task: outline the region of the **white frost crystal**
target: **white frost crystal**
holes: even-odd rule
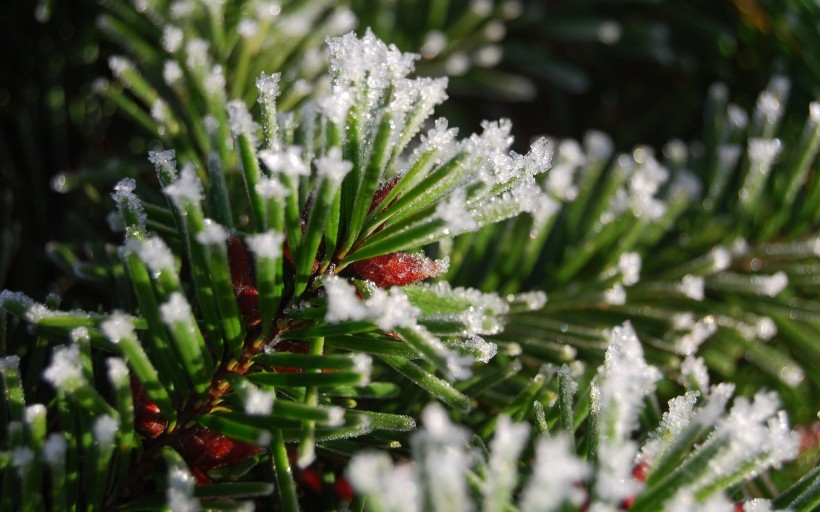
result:
[[[164,188],[164,192],[174,200],[178,207],[184,204],[183,201],[190,201],[197,204],[202,200],[202,190],[200,181],[192,167],[185,166],[182,170],[179,179]]]
[[[466,208],[466,191],[460,189],[455,192],[446,200],[440,202],[436,208],[436,215],[443,220],[451,235],[472,231],[479,227],[473,216]]]
[[[689,298],[698,301],[702,301],[705,297],[705,292],[704,288],[705,284],[703,277],[689,274],[683,277],[681,281],[677,286],[679,291]]]
[[[446,411],[441,405],[434,403],[426,406],[421,415],[423,427],[411,440],[413,451],[418,456],[417,467],[421,481],[425,482],[433,510],[446,510],[456,512],[466,512],[471,509],[464,473],[469,468],[469,456],[466,450],[467,432],[451,422]]]
[[[120,311],[114,311],[107,320],[103,321],[100,325],[102,332],[114,343],[119,343],[123,338],[136,339],[132,317]]]
[[[685,358],[681,365],[681,384],[686,385],[690,383],[694,384],[698,389],[704,391],[708,390],[710,380],[708,370],[703,359],[699,357],[695,357],[690,355]]]
[[[413,466],[408,464],[393,467],[390,457],[386,454],[375,452],[364,452],[353,457],[349,466],[348,475],[351,485],[358,491],[368,496],[369,500],[375,500],[375,508],[398,512],[418,512],[420,508],[420,499],[419,488]]]
[[[62,389],[70,392],[85,384],[86,380],[83,374],[82,365],[80,358],[79,346],[73,344],[69,346],[61,346],[55,347],[52,353],[52,361],[48,368],[46,368],[43,374],[44,379],[50,383],[56,389]]]
[[[301,148],[297,146],[290,146],[284,150],[264,150],[259,152],[259,158],[272,174],[282,173],[291,177],[306,176],[310,174],[310,168],[304,161],[301,156]]]
[[[620,283],[616,283],[612,287],[608,289],[603,292],[603,298],[606,303],[612,305],[622,305],[626,303],[626,291]]]
[[[46,407],[42,404],[33,404],[26,407],[25,412],[25,421],[27,425],[31,425],[36,422],[40,420],[45,420],[46,414]]]
[[[275,199],[280,201],[289,195],[289,190],[275,177],[267,177],[263,176],[255,186],[255,190],[259,196],[265,199]]]
[[[678,339],[675,343],[675,351],[681,355],[692,355],[696,353],[700,345],[717,331],[717,323],[715,317],[711,315],[708,315],[691,326],[690,331]]]
[[[618,268],[622,276],[622,282],[624,286],[631,286],[635,284],[639,281],[642,264],[642,259],[639,253],[633,252],[625,252],[619,257]]]
[[[786,273],[782,271],[779,271],[769,276],[753,276],[752,281],[753,285],[757,286],[761,294],[766,296],[773,297],[777,295],[788,286],[788,277]]]
[[[120,425],[119,420],[108,415],[102,414],[94,422],[92,426],[92,431],[95,441],[101,446],[109,445],[113,442]]]
[[[318,176],[323,177],[336,183],[340,183],[348,173],[354,168],[352,163],[342,159],[342,154],[339,148],[333,147],[325,156],[317,158],[314,162]]]
[[[181,48],[184,36],[182,29],[172,25],[166,25],[163,30],[163,33],[161,43],[164,49],[170,54],[174,54]]]
[[[135,215],[137,224],[136,226],[131,225],[127,226],[126,233],[126,238],[133,238],[137,232],[144,228],[145,223],[147,216],[144,211],[141,201],[134,193],[136,186],[135,180],[131,178],[125,178],[115,185],[112,196],[119,209],[121,215],[125,218],[125,212],[128,211]]]
[[[226,229],[215,221],[211,219],[205,219],[203,229],[194,236],[198,242],[204,245],[209,245],[224,246],[229,236]]]
[[[550,512],[561,509],[561,504],[568,503],[574,506],[580,506],[586,497],[586,493],[583,488],[577,485],[588,477],[590,473],[590,469],[584,461],[575,456],[571,440],[563,436],[551,438],[543,438],[538,441],[533,473],[523,492],[519,508],[523,512]]]
[[[179,292],[173,292],[168,301],[160,306],[160,312],[163,320],[166,324],[171,325],[180,322],[185,323],[191,320],[192,314],[191,307],[183,294]]]
[[[124,383],[128,384],[128,375],[129,375],[127,366],[124,360],[116,357],[106,359],[108,370],[108,376],[110,381],[115,385]]]
[[[283,234],[273,230],[270,230],[263,233],[247,236],[246,241],[251,251],[258,257],[272,259],[279,258],[282,254],[282,245],[285,238]]]
[[[641,345],[631,325],[627,322],[612,329],[603,368],[599,369],[599,377],[592,405],[600,411],[601,435],[598,457],[599,469],[596,477],[595,494],[607,502],[615,503],[634,495],[640,488],[640,483],[631,474],[632,463],[637,453],[637,444],[630,440],[631,432],[638,426],[638,415],[643,406],[643,397],[654,391],[655,383],[662,377],[659,371],[645,362]]]
[[[328,301],[325,319],[328,323],[339,323],[349,320],[358,321],[365,320],[375,324],[385,331],[390,331],[399,326],[415,326],[418,311],[397,287],[387,291],[375,288],[371,297],[364,301],[360,300],[356,294],[356,289],[344,280],[337,277],[329,277],[323,282]]]
[[[173,271],[175,267],[175,263],[173,254],[163,240],[158,237],[151,237],[138,244],[137,255],[143,261],[152,273],[158,275],[164,271]]]
[[[245,103],[241,100],[233,100],[227,103],[229,117],[230,127],[234,136],[244,135],[252,138],[259,128],[253,119]]]
[[[272,412],[275,399],[275,394],[252,385],[248,385],[244,391],[243,403],[245,412],[250,415],[257,415],[268,416]]]
[[[501,510],[510,497],[518,481],[518,474],[517,461],[529,437],[530,425],[525,423],[513,423],[509,417],[505,415],[498,418],[493,438],[490,444],[491,453],[488,464],[488,475],[483,493],[484,497],[485,510]]]
[[[170,467],[168,471],[168,485],[166,493],[166,504],[169,509],[175,512],[198,512],[201,507],[199,501],[194,495],[194,490],[196,483],[195,479],[189,471],[180,467]]]
[[[48,436],[43,446],[43,457],[47,465],[54,467],[64,464],[64,462],[67,446],[66,440],[63,434],[56,431]]]

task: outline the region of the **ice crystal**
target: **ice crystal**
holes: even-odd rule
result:
[[[204,226],[202,230],[196,234],[195,239],[200,243],[204,245],[209,245],[224,246],[229,236],[226,229],[215,221],[211,219],[204,219]]]
[[[139,236],[139,233],[143,231],[147,217],[140,200],[134,193],[136,186],[135,180],[131,178],[125,178],[115,185],[112,196],[119,209],[121,216],[126,220],[127,212],[136,216],[136,225],[126,224],[126,238],[131,239]]]
[[[477,335],[473,335],[461,341],[455,342],[451,345],[460,349],[475,360],[484,363],[488,363],[497,353],[498,348],[496,344],[488,341]]]
[[[622,284],[625,286],[631,286],[637,283],[640,279],[640,274],[642,263],[642,257],[636,252],[625,252],[619,257],[618,268],[622,276]]]
[[[370,377],[372,370],[372,359],[369,355],[361,353],[357,353],[352,356],[354,367],[354,371],[362,376],[361,383],[365,384],[370,381]]]
[[[508,416],[500,416],[497,421],[494,435],[490,445],[490,457],[488,463],[488,476],[483,491],[485,510],[501,510],[510,497],[518,481],[517,461],[529,436],[530,426],[525,423],[513,423]]]
[[[128,59],[122,56],[115,55],[108,58],[108,64],[111,70],[113,75],[119,79],[123,79],[124,75],[130,72],[135,72],[135,65]]]
[[[169,509],[175,512],[198,512],[201,507],[198,499],[194,498],[194,491],[196,483],[195,479],[189,471],[180,467],[169,467],[168,474],[168,485],[166,493],[166,504]]]
[[[659,427],[649,435],[649,439],[641,448],[640,460],[651,463],[659,458],[675,437],[679,435],[690,423],[694,415],[694,408],[700,394],[698,391],[688,391],[685,395],[670,399],[668,410],[664,413]]]
[[[244,391],[243,404],[245,413],[251,415],[257,415],[266,416],[270,415],[273,409],[275,398],[275,394],[252,385],[248,385]]]
[[[603,299],[607,304],[614,305],[622,305],[626,303],[626,292],[621,283],[615,283],[611,288],[604,290],[603,295]]]
[[[24,415],[26,424],[31,425],[40,420],[45,420],[46,414],[46,407],[42,404],[33,404],[26,407]]]
[[[463,475],[468,466],[469,460],[465,446],[467,439],[467,432],[451,422],[446,411],[441,405],[434,403],[426,406],[421,415],[423,428],[411,439],[411,447],[418,458],[417,469],[429,495],[433,510],[448,510],[457,512],[470,510],[466,483]]]
[[[174,200],[178,207],[183,206],[185,201],[189,201],[198,204],[202,198],[202,190],[200,181],[192,167],[185,166],[182,170],[180,178],[164,188],[164,192]]]
[[[520,511],[525,512],[549,512],[561,509],[562,504],[569,503],[575,506],[580,506],[586,498],[586,494],[582,487],[577,485],[588,477],[591,471],[588,465],[574,454],[571,440],[563,435],[552,438],[543,438],[538,441],[533,473],[524,489],[520,504]]]
[[[153,274],[158,275],[164,271],[173,271],[175,267],[174,258],[173,254],[163,240],[158,237],[151,237],[137,245],[137,255],[146,265]]]
[[[19,370],[20,359],[19,356],[14,355],[11,355],[0,358],[0,370],[5,376],[5,370],[9,369],[15,372]]]
[[[290,146],[283,150],[264,150],[259,152],[259,158],[272,174],[282,173],[290,177],[306,176],[310,174],[310,167],[304,161],[301,156],[301,148],[298,146]]]
[[[163,29],[161,43],[164,49],[170,54],[175,54],[182,46],[184,35],[183,31],[178,27],[171,25],[166,25]]]
[[[168,301],[160,306],[160,312],[163,320],[167,325],[172,325],[178,322],[187,323],[192,317],[192,311],[190,306],[184,295],[179,292],[173,292]]]
[[[34,462],[35,456],[33,449],[27,446],[17,446],[12,449],[10,455],[11,455],[10,460],[12,466],[17,468],[21,477],[26,473],[30,465]],[[17,423],[12,421],[9,425],[9,430],[13,429],[11,423]]]
[[[681,364],[681,372],[682,384],[687,385],[690,383],[695,385],[697,389],[705,391],[709,389],[709,374],[703,358],[691,356],[685,358]]]
[[[330,180],[335,183],[340,183],[347,174],[353,167],[353,163],[347,161],[342,159],[342,154],[340,148],[334,147],[329,150],[326,156],[317,158],[314,162],[317,171],[317,175],[326,179]]]
[[[131,316],[121,311],[114,311],[108,318],[100,324],[100,328],[105,336],[109,338],[114,343],[119,343],[123,338],[136,339],[134,328],[133,320]]]
[[[169,60],[164,63],[162,76],[165,83],[172,86],[180,82],[184,76],[183,71],[178,62],[174,60]]]
[[[51,467],[56,467],[64,464],[67,447],[67,442],[65,436],[60,432],[56,432],[50,434],[46,439],[43,448],[43,457],[47,465]]]
[[[118,385],[128,382],[128,375],[129,375],[127,366],[124,360],[116,357],[106,359],[108,370],[108,375],[109,379],[113,384]]]
[[[251,138],[252,145],[256,145],[253,138],[259,127],[253,119],[244,102],[240,100],[233,100],[227,103],[231,131],[235,137],[243,135]]]
[[[61,346],[55,347],[52,353],[52,359],[51,364],[47,367],[43,373],[43,378],[51,384],[56,389],[66,390],[70,392],[86,384],[86,380],[82,369],[83,367],[80,358],[79,346],[75,344],[68,346]]]
[[[189,69],[198,71],[208,66],[210,60],[209,56],[210,44],[205,40],[197,38],[190,41],[185,45],[186,64]]]
[[[717,328],[717,324],[715,319],[712,315],[708,315],[692,325],[690,331],[675,342],[675,351],[681,355],[692,355],[696,353],[698,348],[702,343],[716,332]]]
[[[257,22],[251,19],[243,18],[238,24],[236,29],[238,34],[240,34],[243,38],[248,39],[253,37],[257,35],[259,31],[259,27]]]
[[[764,499],[760,498],[756,498],[743,503],[743,512],[771,512],[774,510],[771,501]]]
[[[634,495],[640,487],[640,483],[631,475],[631,463],[637,452],[637,445],[629,440],[630,434],[637,426],[638,415],[643,406],[643,398],[653,391],[656,382],[661,376],[659,371],[645,362],[641,345],[629,322],[612,329],[603,368],[599,370],[599,379],[596,388],[594,407],[599,409],[601,420],[601,442],[598,453],[599,469],[596,478],[596,495],[609,502],[616,502]]]
[[[779,271],[774,274],[767,276],[756,276],[752,277],[752,284],[758,289],[760,294],[770,297],[775,297],[788,286],[788,277],[786,273],[782,271]]]
[[[281,201],[289,195],[289,190],[275,177],[268,178],[263,176],[255,186],[256,193],[261,197],[267,199],[275,199]]]
[[[283,234],[273,230],[270,230],[263,233],[247,236],[246,241],[249,248],[257,257],[271,259],[279,258],[282,254],[282,245],[285,238]]]
[[[420,508],[420,488],[416,480],[413,468],[409,465],[393,467],[389,456],[383,453],[365,452],[354,456],[347,471],[352,486],[372,499],[377,501],[376,506],[381,505],[381,509],[399,512],[417,512]]]
[[[478,225],[473,216],[466,208],[466,190],[460,189],[450,195],[448,199],[441,202],[436,206],[436,214],[445,224],[451,235],[459,234],[477,229]]]
[[[685,275],[677,286],[679,291],[689,298],[698,301],[703,301],[705,296],[704,287],[705,283],[703,277],[692,275]]]
[[[92,426],[92,432],[97,445],[104,446],[112,444],[120,425],[119,420],[108,415],[104,414],[96,418]]]

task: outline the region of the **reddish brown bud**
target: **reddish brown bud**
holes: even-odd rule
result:
[[[199,427],[194,427],[194,429],[182,436],[178,444],[179,451],[190,467],[204,472],[239,462],[255,455],[263,451],[260,447],[231,439],[215,432]]]
[[[444,271],[443,265],[421,254],[413,254],[402,252],[396,252],[352,263],[351,268],[353,274],[357,277],[373,281],[375,285],[381,288],[389,288],[393,286],[406,286],[437,275]]]
[[[135,430],[142,435],[150,439],[154,439],[163,433],[168,425],[168,420],[161,414],[160,409],[157,404],[151,401],[145,392],[140,382],[136,379],[132,377],[131,382],[131,387],[134,404],[134,422]]]

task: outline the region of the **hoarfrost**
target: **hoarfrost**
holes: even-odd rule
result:
[[[158,237],[151,237],[138,244],[137,253],[138,257],[141,259],[153,274],[158,275],[165,271],[174,271],[175,266],[174,257],[171,251],[162,239]]]
[[[275,398],[275,394],[252,385],[248,385],[244,391],[243,404],[245,413],[251,415],[257,415],[266,416],[270,415],[273,409]]]
[[[62,433],[56,432],[49,435],[46,439],[42,449],[44,460],[49,467],[57,467],[65,463],[65,456],[67,449],[67,443],[66,439]]]
[[[119,343],[123,338],[132,339],[136,339],[132,317],[121,311],[114,311],[108,318],[100,324],[100,328],[105,336],[109,338],[114,343]]]
[[[459,189],[454,192],[445,200],[440,202],[436,207],[436,214],[445,224],[450,231],[450,235],[454,235],[474,230],[478,228],[478,224],[466,207],[466,190]]]
[[[518,470],[517,465],[518,459],[529,437],[530,427],[527,423],[513,423],[508,416],[504,415],[498,419],[493,438],[490,444],[490,457],[488,463],[488,469],[485,487],[483,491],[484,499],[484,510],[501,510],[512,493],[518,481]]]
[[[71,392],[86,384],[86,380],[82,370],[83,367],[80,358],[79,346],[73,344],[69,346],[61,346],[55,347],[52,353],[52,359],[51,364],[47,367],[43,373],[43,378],[51,384],[56,389],[64,390]]]
[[[98,417],[94,422],[92,426],[92,433],[96,443],[100,446],[106,446],[112,444],[120,425],[119,420],[108,415],[104,414]]]
[[[336,184],[340,183],[344,178],[353,168],[353,163],[342,159],[342,154],[341,149],[337,147],[333,147],[328,151],[327,155],[315,159],[314,162],[318,176],[330,180]]]
[[[175,54],[182,46],[184,35],[183,31],[178,27],[171,25],[166,25],[163,29],[161,43],[164,49],[170,54]]]
[[[201,509],[199,501],[194,495],[194,491],[196,483],[195,479],[189,471],[180,467],[171,467],[168,471],[168,487],[166,493],[166,504],[169,509],[175,512],[197,512]]]
[[[675,345],[675,352],[681,355],[691,355],[695,354],[702,343],[716,332],[717,328],[717,323],[713,315],[707,315],[693,325],[688,333],[676,340]]]
[[[692,275],[685,275],[677,286],[678,290],[683,294],[689,298],[698,301],[703,301],[705,296],[704,285],[705,285],[703,277]]]
[[[192,311],[190,305],[183,294],[179,292],[173,292],[168,301],[160,306],[160,311],[163,321],[171,327],[177,322],[185,323],[189,322],[192,316]]]
[[[691,383],[695,385],[700,390],[705,391],[709,389],[709,382],[710,382],[708,370],[703,359],[699,357],[690,356],[685,357],[681,365],[681,384],[687,386]]]
[[[211,219],[204,219],[204,226],[202,230],[195,235],[196,241],[204,245],[209,245],[224,246],[229,236],[227,230],[215,221]]]
[[[184,201],[189,201],[198,204],[202,199],[202,191],[200,181],[192,167],[186,166],[182,170],[179,179],[167,186],[163,189],[166,194],[171,197],[178,207],[184,206]]]
[[[123,359],[116,357],[111,357],[106,360],[109,380],[116,385],[129,382],[128,379],[129,374],[127,366]]]
[[[282,245],[285,238],[283,234],[273,230],[269,230],[263,233],[248,236],[246,239],[248,246],[255,255],[260,258],[274,259],[279,258],[282,254]]]
[[[622,282],[624,286],[631,286],[639,282],[640,278],[640,273],[642,265],[642,259],[639,253],[633,252],[625,252],[619,257],[618,268],[622,276]]]
[[[586,498],[586,492],[576,484],[585,480],[590,474],[590,469],[588,465],[574,454],[571,440],[562,435],[551,438],[542,438],[538,441],[533,473],[524,489],[520,504],[520,511],[525,512],[550,512],[561,509],[561,504],[568,503],[574,506],[580,506]]]
[[[126,225],[126,238],[129,239],[136,237],[144,228],[147,216],[139,199],[134,193],[137,184],[133,178],[124,178],[115,185],[112,197],[117,205],[121,215],[125,220],[126,216],[126,212],[130,212],[136,216],[137,226]]]
[[[310,173],[310,166],[301,158],[301,148],[298,146],[290,146],[283,150],[264,150],[259,152],[259,157],[265,166],[275,175],[281,173],[291,177],[308,176]]]

